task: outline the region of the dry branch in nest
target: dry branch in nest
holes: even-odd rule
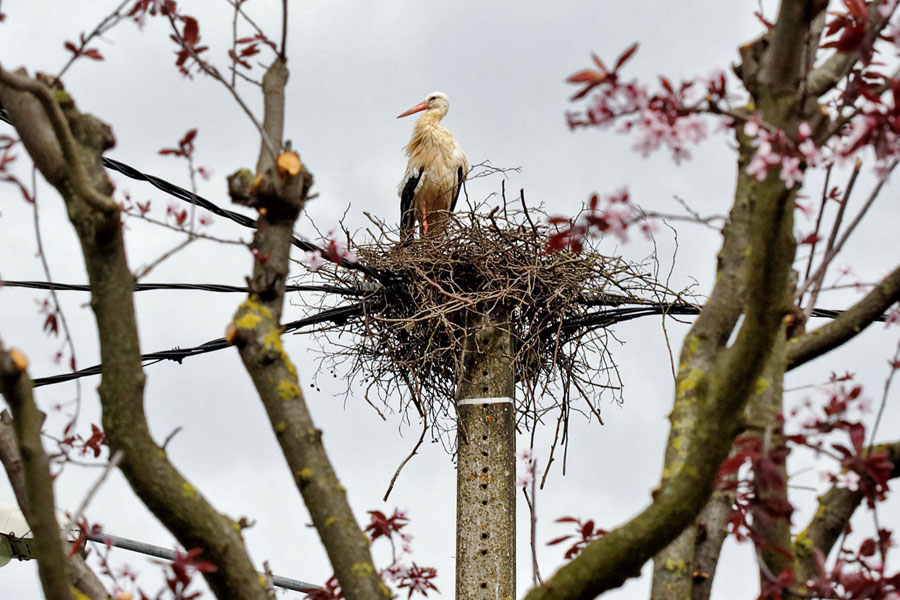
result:
[[[630,264],[618,257],[602,256],[590,244],[579,254],[546,251],[547,238],[554,230],[541,212],[522,205],[495,209],[486,214],[475,209],[448,218],[446,232],[401,242],[398,232],[373,219],[379,234],[370,233],[369,241],[353,247],[360,262],[392,276],[383,287],[364,280],[359,272],[334,268],[318,270],[315,277],[327,283],[357,289],[370,284],[374,290],[363,299],[361,315],[321,329],[328,343],[323,359],[348,370],[350,382],[363,381],[367,401],[386,405],[400,397],[399,409],[405,413],[411,407],[439,433],[453,428],[456,394],[460,375],[458,367],[466,323],[476,315],[501,307],[511,316],[508,324],[514,340],[519,428],[530,429],[549,412],[558,412],[559,423],[566,423],[571,409],[599,417],[601,399],[620,401],[621,382],[608,347],[610,335],[604,328],[566,326],[589,314],[600,298],[614,294],[618,303],[672,297],[650,274],[645,265]]]

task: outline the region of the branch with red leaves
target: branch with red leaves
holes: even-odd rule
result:
[[[708,501],[719,464],[726,458],[747,401],[754,394],[766,364],[771,360],[785,314],[791,312],[790,273],[794,256],[793,207],[799,187],[784,152],[793,151],[791,141],[803,122],[811,121],[814,114],[797,111],[798,78],[806,41],[806,28],[824,5],[814,9],[803,2],[805,12],[798,18],[799,2],[786,0],[771,33],[771,44],[763,51],[753,84],[760,112],[754,144],[739,132],[739,175],[732,217],[724,232],[724,247],[719,256],[716,284],[708,302],[683,344],[664,477],[651,505],[627,523],[586,546],[581,553],[541,586],[528,593],[527,599],[590,598],[621,583],[693,522]],[[692,106],[684,98],[694,85],[678,87],[664,81],[661,92],[651,97],[642,86],[620,84],[617,68],[615,79],[597,77],[595,103],[588,115],[588,124],[602,124],[611,114],[638,111],[639,118],[629,121],[642,137],[637,149],[668,146],[677,158],[682,152],[693,114],[683,111]],[[699,106],[717,103],[722,97],[711,82]],[[748,168],[759,151],[766,168]],[[732,331],[740,313],[745,317],[735,338]],[[769,169],[777,155],[781,170]],[[774,147],[783,134],[784,149]]]
[[[0,99],[38,170],[57,188],[67,205],[69,216],[82,243],[100,342],[102,373],[100,396],[103,413],[103,430],[112,451],[122,450],[121,470],[138,496],[187,549],[203,548],[204,558],[217,565],[218,572],[205,574],[210,587],[221,597],[264,598],[257,575],[244,548],[238,527],[219,512],[178,472],[151,437],[143,408],[143,376],[133,300],[134,280],[127,263],[118,207],[111,198],[112,186],[103,167],[101,153],[114,144],[110,128],[99,120],[79,112],[70,98],[60,89],[52,96],[44,84],[17,74],[13,86],[6,86],[10,73],[0,71]],[[68,141],[61,141],[56,134],[61,131]],[[76,164],[69,162],[69,156],[76,156]]]
[[[289,151],[271,157],[269,139],[280,147],[283,133],[284,91],[288,73],[284,64],[276,59],[264,78],[265,134],[261,143],[258,164],[261,170],[254,176],[244,169],[229,177],[229,190],[233,200],[254,208],[259,212],[252,248],[253,260],[249,297],[238,309],[226,332],[226,340],[234,343],[263,403],[296,485],[302,496],[328,555],[343,594],[350,600],[367,600],[389,596],[390,592],[382,583],[372,561],[369,544],[354,517],[346,496],[322,444],[321,433],[313,422],[300,387],[296,368],[281,345],[281,321],[294,224],[305,204],[313,179],[296,152]]]
[[[49,600],[71,600],[71,583],[66,570],[66,560],[60,526],[57,521],[52,478],[49,467],[49,460],[41,443],[41,428],[44,418],[33,400],[31,380],[26,371],[28,362],[24,354],[15,349],[6,350],[0,341],[0,389],[12,412],[16,442],[22,461],[22,474],[24,479],[25,509],[29,525],[33,534],[39,574],[45,597]]]
[[[846,342],[862,332],[890,307],[900,301],[900,266],[898,266],[859,301],[835,319],[818,328],[789,341],[787,356],[787,369],[792,369],[828,352]]]
[[[30,521],[30,513],[26,491],[27,485],[25,472],[21,453],[17,445],[12,416],[5,410],[0,415],[0,459],[5,469],[17,502],[30,527],[34,528]],[[108,595],[96,574],[86,564],[83,556],[79,553],[69,553],[66,557],[68,574],[74,586],[91,600],[108,600]]]

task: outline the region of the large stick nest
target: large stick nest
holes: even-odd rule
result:
[[[528,430],[549,411],[558,410],[560,422],[567,422],[570,409],[599,416],[601,398],[620,401],[621,382],[607,346],[611,334],[594,320],[584,320],[604,298],[616,298],[606,303],[638,303],[672,297],[650,274],[646,265],[637,265],[597,253],[591,243],[579,254],[546,251],[547,238],[555,229],[538,210],[526,209],[523,201],[521,207],[496,209],[487,214],[473,210],[447,218],[445,231],[402,241],[398,233],[373,220],[380,232],[369,231],[368,241],[354,247],[359,262],[390,275],[385,285],[375,285],[357,271],[335,268],[318,270],[316,278],[326,283],[350,289],[371,289],[360,302],[361,313],[343,323],[321,328],[329,342],[324,353],[332,371],[339,364],[348,370],[350,382],[363,381],[369,404],[390,406],[398,397],[404,413],[412,405],[425,422],[444,430],[452,427],[456,394],[460,376],[458,366],[467,322],[477,322],[471,317],[503,307],[511,315],[509,325],[513,338],[519,424]]]

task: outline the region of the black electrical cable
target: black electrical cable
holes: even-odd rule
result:
[[[327,309],[315,314],[286,324],[282,326],[282,333],[290,333],[307,326],[328,322],[340,324],[362,313],[363,307],[361,303],[335,308]],[[171,360],[180,363],[186,358],[200,355],[224,349],[232,345],[223,338],[219,338],[194,347],[184,349],[178,348],[141,355],[142,364],[147,365],[166,360]],[[97,364],[77,371],[33,379],[33,387],[38,387],[66,382],[88,376],[100,374],[102,365]]]
[[[103,157],[104,166],[135,180],[147,182],[167,194],[200,207],[248,228],[256,228],[255,220],[245,215],[222,208],[205,198],[192,192],[158,177],[144,173],[124,163],[107,157]],[[337,260],[325,249],[307,240],[293,236],[293,246],[305,251],[318,251],[324,259],[344,267],[359,271],[383,283],[387,282],[392,279],[390,275],[367,266],[356,261],[352,262],[343,257]],[[5,109],[0,108],[0,120],[12,125]]]
[[[244,286],[236,286],[220,284],[160,283],[135,283],[134,292],[161,290],[193,290],[223,293],[248,293],[249,289]],[[45,290],[90,292],[90,286],[86,284],[70,284],[54,282],[32,281],[16,281],[0,280],[0,286]],[[348,287],[328,285],[306,284],[299,285],[286,285],[285,292],[301,292],[305,291],[331,293],[348,296],[361,296],[374,290],[374,288],[362,287]]]

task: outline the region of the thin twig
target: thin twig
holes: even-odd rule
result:
[[[898,345],[893,358],[889,364],[891,368],[889,373],[885,380],[882,397],[876,417],[871,430],[868,451],[870,454],[874,445],[878,429],[885,409],[889,391],[894,376],[900,368],[900,341],[898,341]]]
[[[93,485],[88,491],[78,508],[70,517],[64,529],[67,534],[74,529],[77,525],[81,517],[86,510],[89,504],[107,478],[109,474],[119,463],[122,459],[124,455],[121,450],[117,450],[111,457],[109,461]]]
[[[416,455],[418,450],[422,444],[425,436],[428,430],[428,423],[424,412],[423,415],[423,427],[419,438],[412,450],[399,465],[392,477],[383,499],[386,502],[401,471],[410,460]]]
[[[59,80],[68,69],[81,55],[82,51],[93,38],[105,33],[120,22],[126,16],[120,14],[123,8],[133,0],[124,0],[121,4],[116,7],[113,12],[106,16],[87,37],[80,39],[80,44],[76,51],[55,77]]]
[[[278,150],[252,111],[242,99],[235,86],[230,85],[221,75],[215,67],[200,58],[196,53],[192,46],[185,41],[179,31],[175,20],[175,16],[170,12],[166,12],[167,16],[177,42],[183,49],[187,50],[190,55],[198,65],[202,71],[213,77],[217,81],[222,83],[254,125],[261,137],[263,144],[267,151],[271,156],[273,162],[277,161]]]
[[[887,172],[884,178],[880,179],[863,206],[836,243],[832,249],[825,254],[820,265],[814,274],[804,284],[797,292],[795,297],[802,295],[813,281],[823,279],[828,266],[840,251],[852,232],[853,232],[876,199],[887,180],[889,175],[897,166],[900,160],[894,160],[888,168]]]

